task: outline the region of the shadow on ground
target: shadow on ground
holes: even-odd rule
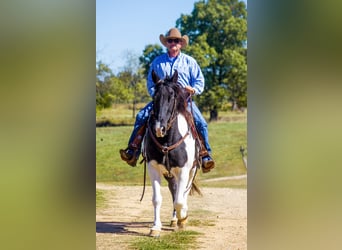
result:
[[[106,233],[121,234],[125,234],[141,236],[145,236],[149,235],[136,231],[142,228],[147,229],[143,231],[145,231],[149,233],[149,231],[153,223],[149,222],[96,222],[96,233]],[[163,226],[162,229],[164,231],[174,231],[174,228],[166,227]]]
[[[109,233],[120,234],[141,235],[141,236],[146,235],[136,231],[136,229],[142,228],[146,228],[147,232],[151,224],[151,222],[96,222],[96,232],[99,233]]]

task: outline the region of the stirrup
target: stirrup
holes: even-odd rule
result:
[[[137,150],[134,150],[129,148],[125,148],[127,149],[120,149],[120,155],[122,160],[127,162],[127,164],[133,167],[135,167],[138,159],[137,154]],[[133,154],[132,155],[128,153],[128,151],[129,149],[132,150],[133,152]]]
[[[202,159],[202,172],[205,173],[210,172],[212,168],[213,169],[215,167],[215,163],[213,159],[209,156],[204,156]],[[207,158],[206,157],[210,158],[207,160],[203,160],[203,158]]]

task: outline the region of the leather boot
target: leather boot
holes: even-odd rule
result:
[[[141,145],[143,138],[145,134],[146,125],[143,125],[138,131],[136,136],[132,142],[133,143],[130,143],[126,149],[120,149],[120,153],[121,159],[127,162],[130,166],[135,167],[139,157],[141,149]]]
[[[214,161],[211,157],[208,151],[206,150],[203,138],[202,137],[199,133],[198,135],[200,139],[201,145],[201,149],[199,154],[202,160],[202,171],[203,173],[207,173],[211,171],[215,166],[215,162]]]
[[[129,148],[124,149],[120,149],[120,153],[121,159],[127,162],[130,166],[135,167],[138,159],[139,158],[139,154],[137,150],[132,149],[128,147]]]

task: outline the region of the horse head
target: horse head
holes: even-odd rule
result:
[[[178,74],[177,70],[171,77],[168,76],[164,79],[160,79],[154,71],[152,71],[152,78],[155,85],[155,93],[153,97],[153,106],[154,124],[153,128],[156,136],[159,137],[164,137],[167,135],[167,131],[170,127],[173,121],[176,116],[177,102],[177,94],[179,91],[179,86],[177,83],[178,78]]]

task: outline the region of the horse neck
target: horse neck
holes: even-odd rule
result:
[[[183,137],[189,130],[189,126],[186,118],[182,113],[178,113],[177,118],[177,127],[179,132]]]

